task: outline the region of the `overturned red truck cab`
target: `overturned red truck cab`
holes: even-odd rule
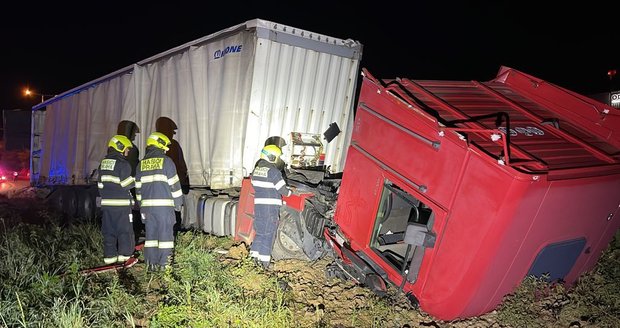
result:
[[[297,190],[283,209],[273,258],[300,257],[315,258],[329,252],[344,275],[381,293],[391,284],[400,289],[424,311],[444,321],[480,315],[493,309],[529,275],[542,276],[571,285],[585,272],[592,269],[620,226],[620,111],[616,109],[514,69],[502,67],[496,77],[488,82],[466,81],[422,81],[406,79],[379,80],[363,69],[363,78],[345,167],[341,177],[327,174],[317,181],[316,170],[292,170],[286,177]],[[251,241],[251,185],[245,183],[239,204],[236,239]]]

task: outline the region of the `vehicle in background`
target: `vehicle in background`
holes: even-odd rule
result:
[[[26,168],[22,168],[22,169],[15,171],[13,171],[12,176],[14,181],[17,180],[30,180],[30,170]]]
[[[0,182],[10,181],[25,180],[30,180],[30,176],[29,169],[23,169],[19,170],[1,169],[0,170]]]

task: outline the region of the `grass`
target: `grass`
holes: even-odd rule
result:
[[[79,269],[101,264],[101,233],[96,225],[82,224],[64,228],[52,223],[41,225],[20,224],[5,231],[0,242],[0,324],[7,327],[135,327],[139,326],[160,327],[291,327],[292,317],[283,291],[279,289],[276,279],[259,273],[249,260],[232,263],[220,262],[212,250],[225,246],[230,240],[190,232],[179,234],[175,259],[175,269],[156,274],[148,273],[143,268],[84,276],[79,274]]]
[[[620,326],[620,275],[620,252],[618,234],[603,253],[594,270],[583,275],[573,289],[568,289],[562,284],[547,282],[546,277],[527,277],[521,284],[514,293],[505,298],[498,311],[498,318],[502,324],[512,327],[602,327],[616,328]]]
[[[263,273],[247,258],[228,260],[216,252],[233,246],[232,240],[190,231],[178,234],[173,270],[149,274],[141,263],[129,270],[83,276],[78,269],[101,265],[102,239],[98,225],[80,224],[64,227],[56,223],[62,221],[46,212],[40,212],[43,224],[19,224],[1,229],[5,232],[0,235],[0,327],[309,327],[401,327],[415,323],[415,316],[404,317],[402,313],[416,311],[400,305],[393,299],[380,299],[363,289],[354,300],[336,298],[330,300],[318,290],[306,290],[306,296],[321,301],[314,303],[281,288],[276,275]],[[513,294],[508,296],[497,311],[497,323],[507,327],[616,327],[620,313],[620,250],[615,241],[603,255],[595,270],[583,276],[575,288],[568,290],[561,285],[548,284],[544,279],[527,278]],[[334,287],[343,290],[356,288],[342,281]],[[345,304],[350,308],[337,313]],[[437,324],[427,320],[424,326]]]

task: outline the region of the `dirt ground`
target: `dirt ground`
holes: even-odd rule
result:
[[[324,272],[330,260],[322,260],[315,263],[311,263],[295,260],[277,262],[273,269],[279,277],[283,277],[289,284],[297,302],[302,305],[297,314],[311,322],[320,322],[323,317],[331,324],[337,327],[352,327],[351,318],[355,317],[359,327],[476,327],[492,327],[491,323],[485,320],[483,324],[478,325],[473,322],[470,324],[456,325],[456,323],[444,323],[437,321],[413,308],[402,293],[397,293],[393,287],[387,299],[389,304],[392,308],[393,316],[387,319],[382,319],[380,325],[373,316],[374,311],[369,306],[368,299],[377,297],[370,290],[356,285],[351,281],[345,281],[338,278],[327,279]]]
[[[281,260],[274,263],[268,274],[277,276],[281,281],[285,281],[287,286],[293,294],[295,316],[304,327],[315,327],[322,323],[328,323],[327,327],[435,327],[439,328],[450,327],[460,328],[471,327],[501,327],[496,318],[496,313],[492,312],[480,317],[457,321],[447,322],[436,320],[411,306],[409,302],[402,293],[398,293],[396,288],[391,287],[386,297],[387,305],[391,307],[390,311],[375,309],[369,299],[377,299],[376,295],[367,288],[357,285],[351,281],[337,278],[328,278],[325,273],[332,260],[327,257],[314,262],[310,262],[298,260]],[[229,249],[226,255],[228,259],[240,259],[247,256],[247,249],[243,244]],[[379,322],[375,316],[379,313],[383,314],[388,312],[392,315],[388,318],[381,318]]]

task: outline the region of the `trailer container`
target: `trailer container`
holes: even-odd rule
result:
[[[175,139],[181,147],[188,171],[190,187],[214,190],[239,189],[243,178],[250,174],[266,138],[295,131],[319,134],[335,121],[345,134],[350,133],[362,46],[358,41],[338,38],[262,19],[253,19],[184,44],[131,65],[79,86],[33,107],[31,143],[31,184],[42,187],[50,187],[58,197],[58,205],[72,216],[91,216],[96,191],[93,187],[93,174],[106,152],[107,142],[116,132],[117,124],[123,120],[135,122],[141,131],[135,140],[143,155],[146,138],[154,129],[158,117],[169,118],[177,128]],[[334,171],[341,171],[344,163],[347,144],[341,143],[324,154],[325,165]]]

